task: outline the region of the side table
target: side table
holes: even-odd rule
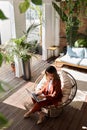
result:
[[[55,50],[58,50],[56,49],[60,47],[58,46],[51,46],[47,48],[47,59],[48,57],[48,51],[52,52],[53,57],[55,57]]]

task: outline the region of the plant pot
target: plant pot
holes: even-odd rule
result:
[[[31,73],[30,60],[28,60],[26,61],[22,60],[23,66],[23,76],[24,80],[28,81],[29,80],[31,79]]]
[[[14,73],[15,73],[15,63],[13,63],[15,62],[11,63],[11,68]]]

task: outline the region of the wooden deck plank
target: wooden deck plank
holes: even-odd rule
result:
[[[84,101],[83,107],[81,111],[79,111],[79,114],[80,118],[78,120],[78,125],[75,126],[77,126],[76,129],[82,130],[82,127],[85,126],[87,127],[87,103],[85,102]],[[78,115],[77,114],[77,116],[78,116]],[[86,129],[87,129],[87,128],[86,127]]]

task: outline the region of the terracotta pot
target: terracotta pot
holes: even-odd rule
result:
[[[15,72],[15,63],[11,63],[11,67],[13,72]]]

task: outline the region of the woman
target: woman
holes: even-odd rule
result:
[[[34,104],[34,106],[30,109],[32,110],[30,110],[26,113],[24,115],[25,118],[29,117],[32,113],[39,112],[40,112],[42,107],[52,105],[58,105],[58,101],[61,101],[62,96],[61,83],[59,75],[58,76],[57,71],[55,67],[53,66],[49,66],[45,71],[46,78],[46,82],[45,82],[43,87],[42,85],[42,88],[35,93],[38,95],[42,95],[43,93],[43,96],[42,97],[46,99],[42,101],[38,103],[39,102],[36,102],[33,98],[32,100]],[[38,120],[38,124],[42,122],[43,115],[44,114],[40,115],[40,119]]]

